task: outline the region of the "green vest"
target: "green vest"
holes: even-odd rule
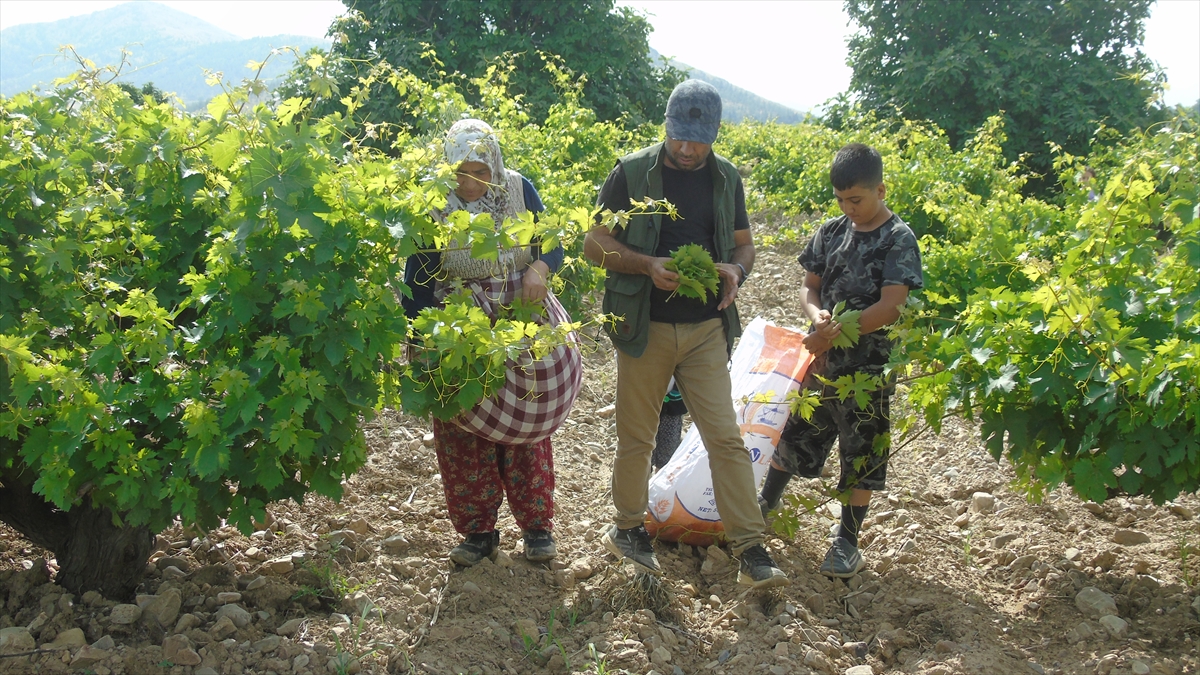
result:
[[[642,355],[648,342],[652,280],[648,275],[619,273],[609,270],[606,277],[603,312],[617,316],[615,321],[606,329],[615,346],[636,359]],[[715,242],[718,262],[731,263],[735,244],[734,240],[737,176],[736,168],[725,158],[712,152],[706,167],[712,172],[714,188]],[[663,199],[662,177],[663,143],[659,143],[619,159],[624,169],[630,199],[639,200],[649,197]],[[654,257],[659,241],[662,215],[632,216],[627,226],[612,232],[616,239],[638,253]],[[721,311],[727,339],[727,350],[732,350],[733,340],[742,333],[735,303]]]

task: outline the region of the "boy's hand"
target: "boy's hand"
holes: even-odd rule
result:
[[[805,336],[803,343],[808,351],[814,356],[818,356],[830,350],[832,346],[832,341],[823,337],[819,332],[815,331]]]
[[[822,337],[825,341],[832,342],[840,334],[841,328],[841,323],[833,322],[831,313],[827,310],[822,309],[818,314],[818,318],[814,323],[814,332]]]

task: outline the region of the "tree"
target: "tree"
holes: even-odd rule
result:
[[[651,28],[646,19],[629,7],[616,8],[613,0],[575,0],[553,3],[536,0],[344,0],[353,12],[330,30],[338,36],[333,49],[334,54],[357,59],[383,58],[393,65],[419,73],[430,72],[430,60],[424,55],[431,46],[446,71],[473,79],[484,74],[495,59],[508,52],[515,55],[517,68],[510,83],[512,93],[522,95],[533,119],[540,121],[558,96],[551,78],[545,71],[538,52],[557,55],[574,74],[586,77],[585,102],[606,122],[627,114],[631,123],[660,122],[671,88],[684,78],[682,71],[667,65],[655,66],[650,56],[648,37]],[[387,107],[379,107],[377,121],[391,121]]]
[[[929,119],[946,130],[954,146],[961,147],[990,116],[1004,110],[1008,159],[1029,152],[1028,166],[1043,176],[1052,177],[1051,141],[1071,153],[1084,154],[1099,120],[1123,133],[1148,121],[1149,103],[1161,91],[1161,75],[1141,50],[1143,28],[1152,0],[1116,0],[1104,3],[1085,0],[983,0],[947,3],[930,0],[846,0],[847,13],[861,28],[850,40],[851,88],[868,108],[891,114],[898,108],[907,119]]]

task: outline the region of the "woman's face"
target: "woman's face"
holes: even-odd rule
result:
[[[465,161],[457,168],[457,185],[455,192],[460,198],[467,202],[473,202],[483,197],[486,193],[492,180],[492,173],[489,167],[484,163],[475,161]]]

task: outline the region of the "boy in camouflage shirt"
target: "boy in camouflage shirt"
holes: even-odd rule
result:
[[[819,477],[835,440],[839,441],[841,473],[838,491],[850,490],[849,503],[843,507],[838,533],[819,571],[827,576],[845,578],[855,575],[864,564],[857,547],[859,528],[867,513],[872,491],[884,488],[890,443],[889,401],[894,389],[893,383],[871,394],[869,405],[861,409],[852,396],[839,402],[834,387],[821,384],[816,374],[830,381],[859,372],[878,377],[884,373],[893,345],[885,328],[897,320],[910,291],[924,287],[916,236],[904,222],[886,207],[882,160],[877,150],[858,143],[842,147],[833,160],[830,177],[839,206],[845,215],[823,223],[798,259],[807,272],[800,293],[803,310],[814,326],[804,342],[816,358],[803,386],[821,392],[822,402],[809,422],[795,414],[788,420],[759,498],[764,514],[776,507],[791,476]],[[831,309],[844,300],[846,310],[860,310],[860,339],[855,346],[843,348],[831,345],[841,332],[841,324],[832,321]]]

